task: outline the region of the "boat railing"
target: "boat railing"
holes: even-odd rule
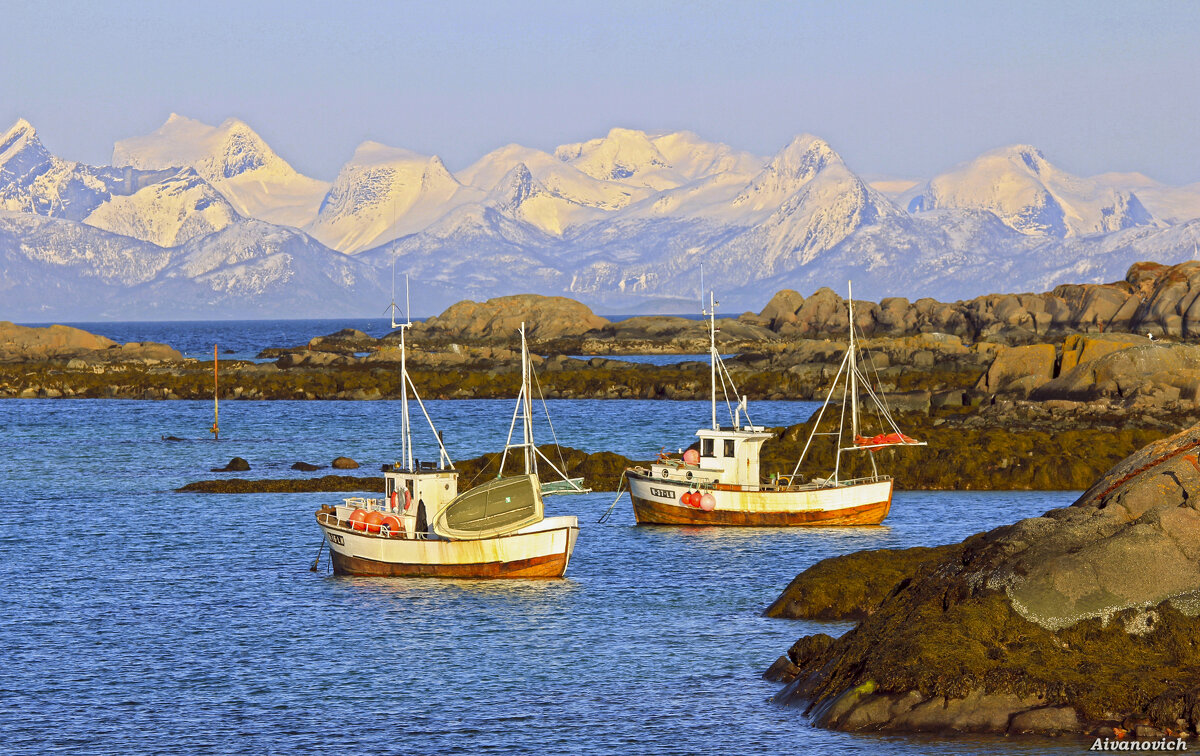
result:
[[[789,480],[789,476],[781,476],[779,488],[783,490],[796,490],[806,488],[834,488],[876,482],[884,482],[892,479],[891,475],[875,475],[857,478],[832,480],[827,478],[823,479],[814,479],[804,483],[799,483]]]
[[[395,512],[389,506],[386,499],[380,498],[354,497],[343,498],[344,505],[351,507],[368,510],[373,509],[384,512]]]

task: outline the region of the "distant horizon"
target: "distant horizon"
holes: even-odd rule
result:
[[[925,180],[999,146],[1032,143],[1066,171],[1080,176],[1136,172],[1174,187],[1200,182],[1200,97],[1200,51],[1193,38],[1200,25],[1200,4],[1106,0],[985,6],[938,3],[916,7],[873,1],[838,7],[819,3],[762,3],[746,6],[676,0],[648,5],[622,0],[601,6],[579,2],[353,4],[338,7],[310,0],[148,5],[117,1],[103,4],[22,4],[8,10],[0,36],[0,59],[10,72],[0,96],[0,124],[29,119],[56,156],[98,166],[110,163],[113,141],[152,132],[174,111],[213,125],[234,116],[251,125],[283,158],[305,175],[331,181],[357,145],[369,140],[441,157],[456,172],[497,147],[515,143],[542,150],[603,136],[613,125],[653,132],[685,130],[757,155],[774,155],[794,134],[810,132],[828,141],[861,176]]]

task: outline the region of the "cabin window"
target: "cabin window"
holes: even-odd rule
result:
[[[731,457],[735,456],[734,445],[734,440],[724,440],[724,455],[727,457]]]
[[[713,439],[701,439],[701,452],[702,456],[714,456],[714,446]]]
[[[386,478],[386,489],[385,491],[386,497],[390,499],[391,495],[395,490],[395,484],[394,480],[390,478]]]

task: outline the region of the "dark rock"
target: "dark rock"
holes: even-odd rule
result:
[[[785,702],[806,703],[818,724],[843,729],[1086,732],[1120,719],[1160,731],[1187,723],[1197,707],[1194,672],[1200,665],[1200,515],[1200,425],[1149,445],[1116,465],[1070,506],[974,536],[917,566],[880,600],[857,627],[801,661],[789,655],[799,672],[778,698]],[[813,594],[829,576],[802,575]],[[921,701],[901,713],[900,700]],[[853,555],[866,567],[869,556]]]
[[[251,469],[248,461],[240,457],[233,457],[225,467],[221,468],[212,468],[211,472],[238,472],[247,471]]]
[[[901,583],[933,565],[939,564],[961,548],[956,544],[933,548],[917,547],[900,550],[874,550],[827,558],[815,564],[793,579],[780,596],[766,609],[765,616],[795,619],[840,620],[861,619],[870,615],[886,597],[899,589]]]
[[[298,461],[291,466],[291,469],[300,471],[309,472],[320,469],[321,466],[301,461]]]
[[[795,677],[799,670],[786,655],[779,657],[762,675],[763,678],[771,681],[787,683],[792,681]]]
[[[335,469],[357,469],[361,466],[356,461],[350,458],[342,456],[339,456],[332,460],[331,467]]]
[[[317,478],[248,480],[238,478],[187,483],[176,492],[193,493],[241,494],[248,493],[288,493],[349,491],[382,492],[384,488],[384,478],[330,475]]]

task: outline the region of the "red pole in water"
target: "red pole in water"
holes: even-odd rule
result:
[[[210,431],[214,436],[214,441],[219,440],[219,428],[218,424],[219,418],[218,393],[218,347],[214,343],[214,422]]]

